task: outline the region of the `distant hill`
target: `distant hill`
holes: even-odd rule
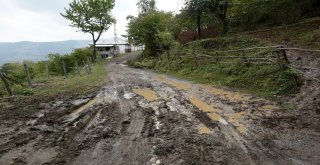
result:
[[[92,42],[88,40],[70,40],[68,41],[46,42],[27,42],[27,41],[11,43],[0,43],[0,65],[3,65],[4,63],[13,62],[20,62],[26,60],[38,61],[47,59],[47,55],[50,53],[57,53],[64,54],[69,53],[74,49],[83,47]]]

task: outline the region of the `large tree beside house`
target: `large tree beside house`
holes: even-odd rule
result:
[[[82,32],[91,34],[93,43],[93,56],[92,58],[94,61],[97,57],[96,48],[96,44],[100,38],[103,32],[107,31],[112,24],[116,21],[111,15],[111,11],[114,7],[115,3],[115,0],[74,0],[69,4],[69,8],[65,8],[65,13],[60,13],[63,17],[71,21],[71,26],[77,28]]]

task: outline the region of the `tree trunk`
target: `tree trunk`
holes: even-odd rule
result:
[[[75,66],[77,71],[79,75],[80,76],[81,76],[81,72],[79,68],[78,62],[76,60],[75,62]]]
[[[222,22],[223,26],[223,32],[225,35],[228,31],[228,26],[227,13],[229,8],[229,4],[228,0],[227,0],[225,4],[223,5],[221,9],[222,11],[221,18],[220,18]]]
[[[197,16],[197,39],[201,39],[201,16],[199,13]]]
[[[67,73],[65,61],[63,59],[62,62],[63,68],[64,76],[67,77]]]
[[[92,35],[93,47],[93,56],[91,58],[93,62],[95,62],[96,56],[96,42],[98,41],[96,41],[94,32],[92,32],[91,35]]]
[[[48,61],[45,62],[46,71],[46,75],[47,81],[49,78],[49,68],[48,64],[49,66]]]
[[[93,55],[92,60],[94,63],[97,57],[96,44],[96,43],[94,40],[93,47]]]
[[[2,73],[0,73],[0,77],[3,82],[4,86],[6,89],[9,95],[10,96],[14,95],[13,94],[11,90],[8,82]]]
[[[32,87],[32,84],[29,72],[29,69],[26,63],[23,64],[24,68],[26,77],[27,83],[28,81],[28,86],[31,87]]]

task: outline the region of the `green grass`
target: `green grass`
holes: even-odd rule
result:
[[[105,66],[108,61],[99,61],[92,66],[92,74],[87,75],[83,69],[80,77],[76,72],[68,74],[68,77],[60,76],[51,76],[47,80],[44,75],[36,77],[32,81],[35,87],[31,88],[23,87],[19,85],[11,85],[12,90],[15,95],[31,95],[36,98],[46,96],[51,97],[51,96],[67,94],[73,95],[77,95],[84,94],[97,89],[102,86],[106,83],[106,76],[107,72]],[[6,92],[1,81],[0,82],[0,92],[4,96]]]
[[[89,75],[82,73],[82,76],[80,76],[75,73],[69,75],[65,78],[60,76],[56,77],[52,77],[48,80],[43,80],[39,79],[37,80],[39,83],[44,82],[44,85],[39,87],[34,90],[35,96],[39,96],[48,95],[48,96],[66,93],[80,94],[84,94],[102,86],[106,83],[106,70],[105,65],[106,61],[100,61],[93,65],[92,68],[92,74]]]

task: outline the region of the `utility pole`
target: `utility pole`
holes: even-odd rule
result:
[[[114,23],[114,40],[116,52],[116,54],[120,53],[118,51],[117,43],[118,45],[118,37],[117,32],[116,23]]]

